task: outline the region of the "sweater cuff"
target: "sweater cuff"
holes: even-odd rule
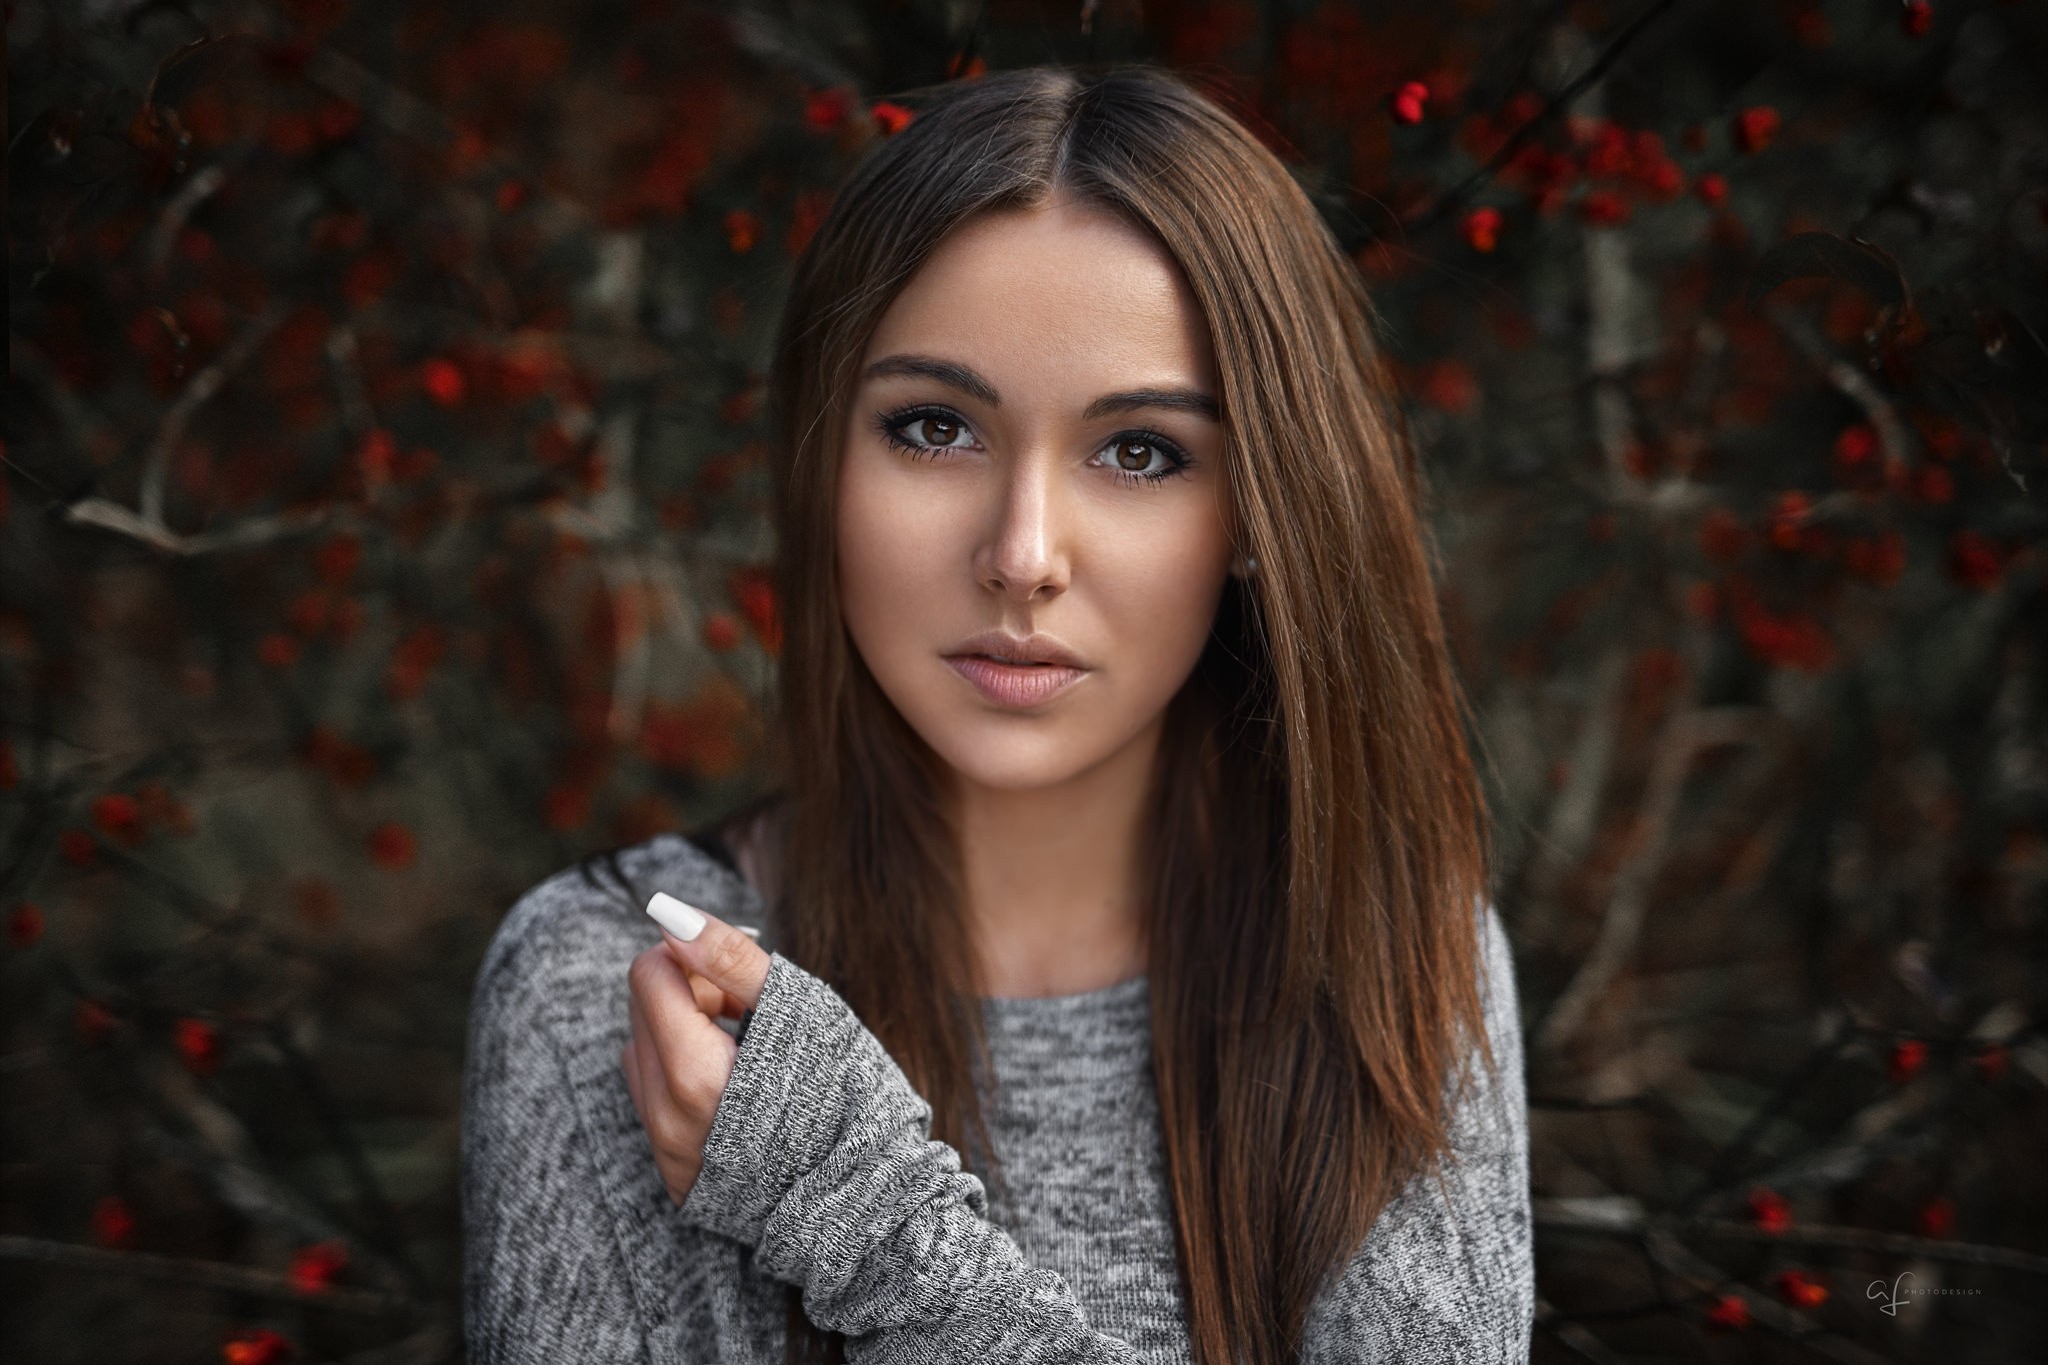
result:
[[[678,1214],[688,1223],[759,1249],[769,1222],[797,1182],[836,1154],[841,1163],[861,1152],[873,1159],[888,1144],[928,1139],[932,1111],[885,1049],[829,984],[776,951],[707,1134],[702,1167]]]

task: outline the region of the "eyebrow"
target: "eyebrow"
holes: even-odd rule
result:
[[[929,357],[901,354],[887,356],[871,364],[863,374],[866,379],[901,376],[931,379],[969,395],[990,407],[1000,407],[1000,397],[993,385],[969,367]],[[1083,413],[1083,421],[1145,408],[1163,408],[1190,412],[1220,421],[1220,406],[1214,397],[1195,388],[1165,387],[1125,391],[1103,395],[1093,400]]]

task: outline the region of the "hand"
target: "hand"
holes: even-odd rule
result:
[[[696,1182],[713,1118],[734,1066],[738,1043],[714,1022],[720,1016],[737,1017],[757,1003],[771,959],[745,932],[674,898],[659,895],[648,909],[664,926],[663,943],[637,954],[629,970],[631,1035],[621,1054],[621,1062],[636,1111],[648,1135],[658,1169],[672,1201],[680,1207]],[[677,936],[696,929],[689,941]]]

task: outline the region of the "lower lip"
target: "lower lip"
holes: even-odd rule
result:
[[[978,689],[985,698],[996,704],[1013,707],[1028,707],[1042,703],[1080,680],[1088,669],[1049,664],[1008,664],[977,656],[946,656],[948,664]]]

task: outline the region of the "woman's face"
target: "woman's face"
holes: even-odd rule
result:
[[[1231,554],[1222,501],[1222,440],[1212,348],[1198,307],[1172,258],[1150,236],[1108,214],[1057,200],[1046,208],[984,214],[951,233],[887,310],[866,353],[844,436],[837,508],[838,566],[845,623],[860,655],[892,703],[964,782],[1011,791],[1053,786],[1121,756],[1149,758],[1165,707],[1198,660],[1215,617]],[[1086,669],[1036,702],[992,699],[971,675],[1035,695],[1062,676],[953,661],[981,631],[1052,638]]]

